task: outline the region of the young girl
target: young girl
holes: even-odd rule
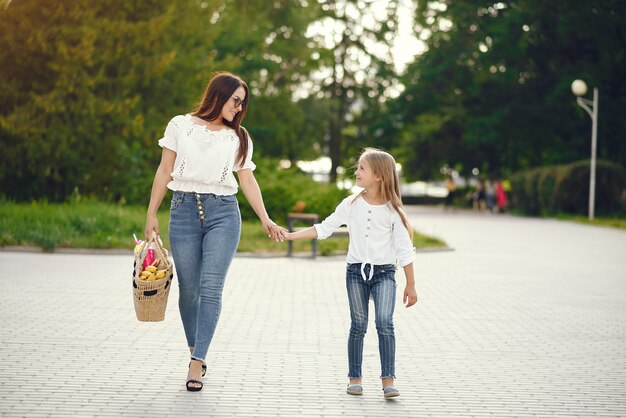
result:
[[[383,393],[386,398],[399,396],[399,391],[394,387],[395,369],[395,339],[393,321],[396,291],[395,273],[397,261],[403,268],[406,278],[403,302],[408,308],[417,302],[417,296],[414,284],[413,264],[415,253],[412,243],[412,230],[403,212],[395,161],[391,155],[379,150],[366,148],[360,157],[355,175],[357,185],[363,188],[362,192],[344,199],[332,214],[321,223],[300,231],[287,234],[286,240],[307,239],[324,239],[330,236],[337,227],[348,225],[350,240],[347,258],[346,282],[351,318],[351,325],[348,342],[349,376],[348,394],[361,395],[363,391],[361,383],[363,344],[368,322],[368,302],[371,294],[374,301],[376,326],[378,335]]]

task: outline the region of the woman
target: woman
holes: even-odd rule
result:
[[[145,229],[146,240],[154,233],[160,234],[156,214],[168,188],[174,191],[170,211],[169,237],[180,289],[179,308],[191,356],[186,385],[188,391],[200,391],[203,386],[201,378],[206,372],[205,358],[220,315],[222,291],[226,275],[239,242],[241,226],[241,219],[236,195],[238,186],[233,174],[235,170],[244,194],[269,236],[276,240],[282,240],[284,233],[269,217],[265,209],[260,189],[253,174],[256,165],[252,162],[252,142],[247,132],[241,125],[249,100],[248,86],[238,76],[221,71],[210,80],[200,104],[195,113],[175,116],[169,123],[159,144],[163,148],[161,161],[154,178]]]

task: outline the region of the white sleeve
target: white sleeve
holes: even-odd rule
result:
[[[317,232],[318,238],[320,240],[328,238],[335,230],[343,225],[348,225],[349,217],[349,208],[350,196],[341,202],[336,208],[334,212],[330,215],[322,222],[314,225]]]
[[[255,163],[252,161],[253,149],[253,144],[252,140],[248,137],[248,149],[247,154],[243,163],[244,164],[238,163],[234,166],[234,171],[237,171],[245,169],[250,169],[254,171],[256,167]]]
[[[177,120],[178,117],[175,117],[170,120],[165,130],[164,135],[158,142],[160,147],[164,147],[170,149],[175,152],[177,151],[177,145],[179,129],[179,123]]]
[[[403,222],[399,214],[394,210],[393,225],[393,238],[395,254],[401,267],[403,267],[415,261],[415,250],[408,231]]]

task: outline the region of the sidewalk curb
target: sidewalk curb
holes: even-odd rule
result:
[[[84,248],[55,248],[51,250],[45,250],[41,247],[27,246],[0,246],[0,252],[38,253],[53,254],[73,254],[96,255],[133,255],[133,249],[106,249]],[[287,258],[286,253],[280,252],[273,253],[261,252],[257,253],[249,252],[237,252],[234,257],[257,258]],[[416,253],[430,253],[454,251],[454,248],[445,246],[447,247],[433,247],[420,249],[416,249]],[[319,256],[318,258],[328,259],[336,257],[345,257],[346,252],[342,252],[327,256]],[[295,258],[311,258],[310,252],[299,252],[294,254]]]

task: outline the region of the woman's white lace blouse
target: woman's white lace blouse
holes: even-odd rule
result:
[[[159,146],[164,147],[176,152],[172,181],[167,186],[170,190],[201,193],[212,193],[218,195],[232,195],[237,193],[238,184],[232,172],[247,169],[255,170],[256,166],[252,161],[253,146],[251,141],[248,137],[248,152],[243,164],[236,164],[235,160],[239,147],[239,138],[233,129],[227,128],[217,131],[212,131],[205,126],[193,122],[190,114],[174,116],[168,124],[163,137],[158,142]]]

